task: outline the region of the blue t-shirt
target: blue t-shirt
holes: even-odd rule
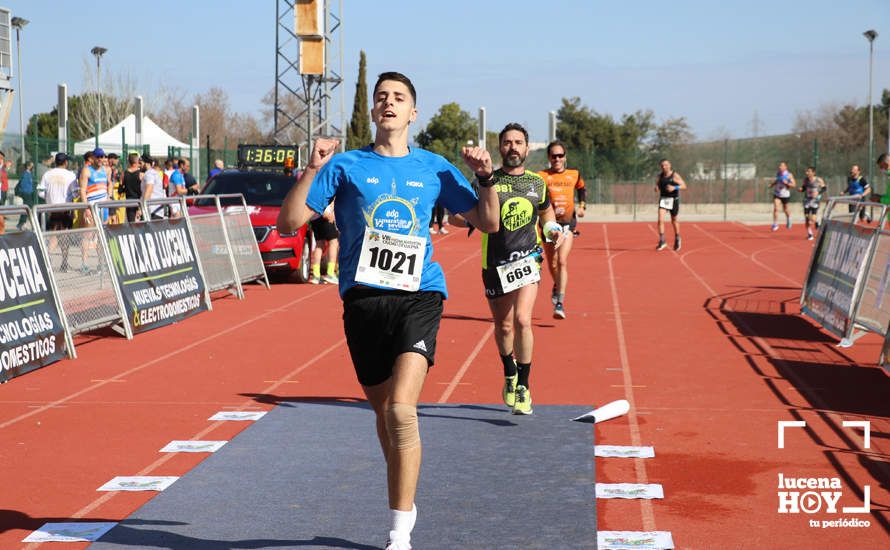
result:
[[[185,187],[186,185],[185,179],[182,173],[179,169],[173,171],[170,177],[170,184],[178,186]]]
[[[846,192],[849,195],[862,195],[869,186],[865,178],[860,176],[859,178],[848,177],[848,186]]]
[[[437,201],[451,212],[462,213],[473,209],[478,201],[477,195],[464,176],[443,157],[421,149],[411,148],[408,155],[400,157],[384,157],[368,147],[335,155],[316,175],[307,197],[307,206],[317,213],[321,213],[336,198],[335,218],[340,233],[339,276],[341,297],[356,284],[355,279],[365,228],[369,227],[398,234],[425,237],[427,241],[420,286],[420,291],[437,291],[448,297],[443,271],[439,264],[431,261],[432,247],[429,237],[430,216]]]

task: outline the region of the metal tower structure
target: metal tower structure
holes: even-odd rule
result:
[[[305,145],[307,156],[313,140],[319,136],[336,137],[341,139],[341,148],[345,147],[345,102],[343,78],[342,17],[342,0],[321,0],[324,4],[324,68],[322,74],[301,74],[300,44],[301,38],[297,35],[295,25],[298,4],[306,0],[274,0],[276,5],[274,112],[273,110],[273,132],[276,143]]]

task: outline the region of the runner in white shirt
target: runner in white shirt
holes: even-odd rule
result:
[[[163,178],[160,171],[158,170],[157,161],[146,155],[143,155],[142,160],[148,166],[148,170],[144,174],[141,184],[142,196],[143,200],[147,200],[165,198],[165,192],[163,186]],[[153,205],[148,207],[151,219],[161,219],[165,217],[165,207],[162,205]]]
[[[773,199],[774,206],[773,211],[773,223],[771,229],[773,231],[777,231],[779,227],[778,222],[778,214],[780,209],[783,209],[786,219],[786,226],[789,230],[792,226],[791,216],[788,204],[791,196],[791,190],[797,187],[795,179],[785,162],[780,162],[775,180],[769,187],[773,189],[774,196]]]

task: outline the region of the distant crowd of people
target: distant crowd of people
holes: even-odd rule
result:
[[[81,167],[74,167],[75,158],[63,152],[57,153],[43,164],[50,166],[35,185],[34,162],[28,162],[23,166],[18,183],[14,189],[14,195],[20,197],[23,204],[30,207],[36,204],[92,203],[105,200],[142,199],[149,200],[198,194],[201,187],[191,172],[190,162],[187,158],[167,159],[162,162],[147,154],[131,153],[126,157],[126,166],[120,166],[120,155],[113,153],[106,154],[101,147],[83,154]],[[47,221],[46,228],[55,230],[95,225],[91,210],[74,209],[50,214]],[[101,223],[119,223],[139,220],[144,217],[138,207],[122,209],[101,209]],[[3,187],[0,205],[15,204],[9,189],[9,174],[13,165],[0,150],[0,183]],[[178,205],[150,205],[149,216],[154,219],[181,215]],[[217,158],[207,180],[224,170],[223,160]],[[28,222],[28,214],[21,214],[16,227],[21,231]],[[5,220],[0,215],[0,232],[5,231]]]

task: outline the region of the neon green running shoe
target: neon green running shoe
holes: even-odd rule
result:
[[[532,414],[532,401],[529,389],[521,385],[517,385],[515,391],[515,402],[512,410],[512,414],[517,415],[528,415]]]
[[[515,403],[515,394],[518,375],[514,375],[505,377],[505,381],[502,393],[503,400],[506,406],[512,408]]]

